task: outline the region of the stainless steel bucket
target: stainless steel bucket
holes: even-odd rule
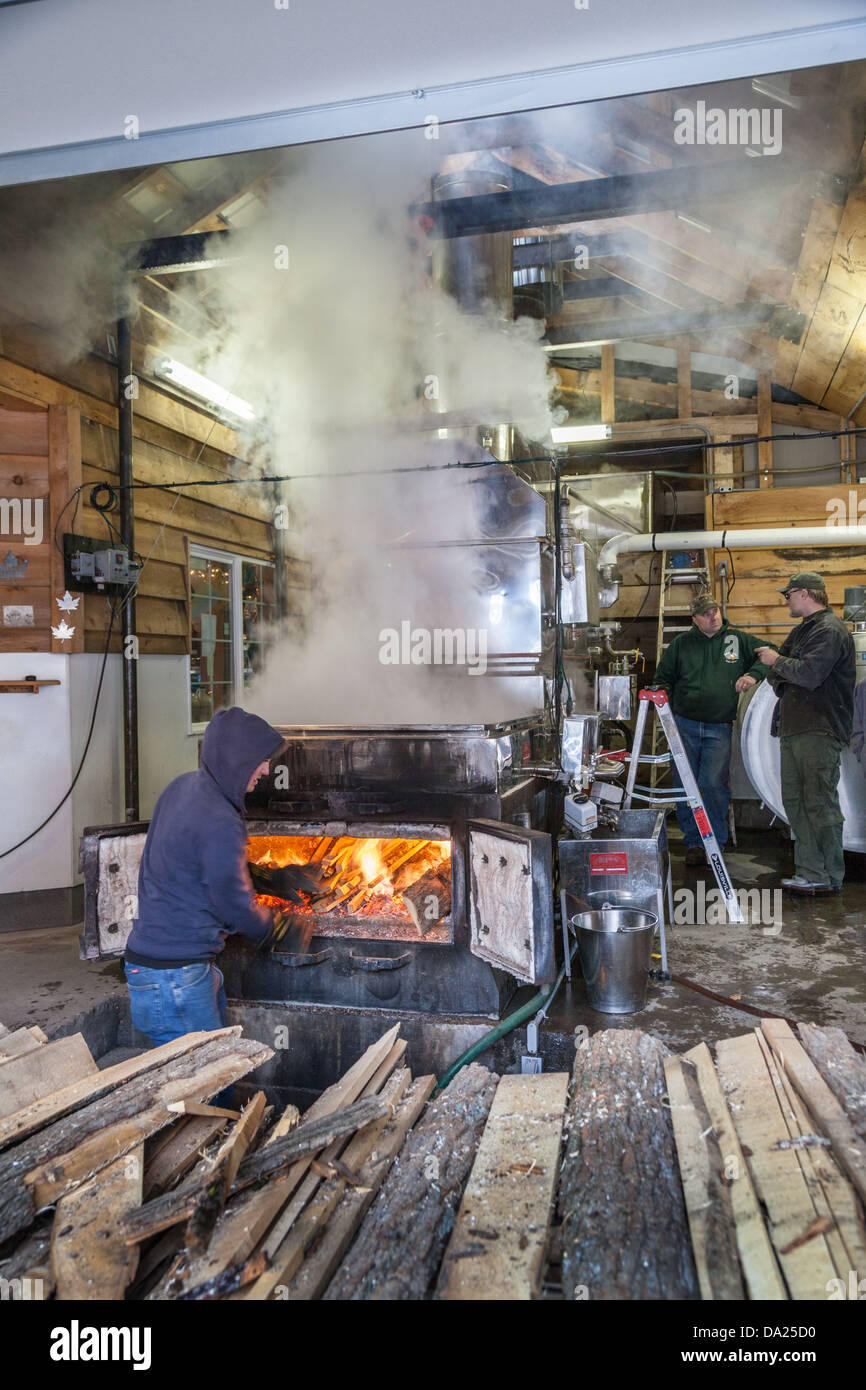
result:
[[[621,1014],[636,1012],[645,1007],[653,931],[658,923],[657,915],[647,911],[617,907],[607,907],[600,910],[580,913],[572,917],[578,940],[580,959],[590,1007],[602,1013]]]

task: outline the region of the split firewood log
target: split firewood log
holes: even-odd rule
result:
[[[414,924],[422,936],[426,934],[451,912],[451,882],[447,869],[437,868],[430,868],[411,885],[403,889],[401,896]]]

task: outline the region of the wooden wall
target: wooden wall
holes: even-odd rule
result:
[[[202,544],[259,559],[273,559],[272,503],[264,485],[205,487],[195,484],[240,474],[248,467],[238,456],[239,443],[235,432],[143,383],[134,406],[133,477],[138,482],[190,481],[183,493],[148,488],[134,493],[135,549],[149,558],[137,590],[136,625],[141,653],[182,654],[189,652],[188,545]],[[62,560],[52,538],[54,524],[77,484],[118,483],[117,410],[111,402],[114,372],[96,359],[85,359],[67,373],[76,377],[74,386],[0,356],[0,496],[41,495],[47,500],[45,531],[42,546],[6,545],[7,537],[0,536],[0,560],[10,549],[29,558],[28,599],[22,586],[2,588],[3,602],[35,603],[37,627],[30,629],[0,627],[0,650],[103,650],[110,620],[107,599],[88,594],[68,621],[77,628],[72,643],[59,644],[49,631],[60,615],[53,600],[64,592]],[[90,504],[87,485],[77,508],[71,504],[63,515],[59,532],[72,531],[111,543],[104,519]],[[302,594],[308,582],[306,565],[290,559],[285,566],[292,595]],[[121,650],[120,624],[116,619],[111,648]],[[117,530],[120,520],[115,512],[110,519]],[[82,389],[80,380],[102,394]],[[4,332],[4,346],[9,350],[9,334]]]
[[[791,546],[772,550],[760,548],[732,551],[736,580],[728,606],[728,621],[734,625],[779,623],[794,626],[779,590],[797,570],[812,570],[824,575],[830,603],[841,618],[845,586],[866,583],[866,548],[835,546],[806,547],[798,543],[793,532]],[[866,523],[866,484],[851,486],[841,483],[832,485],[757,489],[714,494],[708,501],[712,528],[735,528],[824,526],[839,501],[844,504],[850,524]],[[714,551],[713,562],[726,558],[723,551]],[[773,630],[774,641],[784,635],[781,627]]]

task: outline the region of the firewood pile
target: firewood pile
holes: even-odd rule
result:
[[[840,1032],[800,1025],[800,1040],[779,1020],[766,1020],[755,1033],[717,1043],[715,1064],[705,1043],[676,1057],[656,1038],[637,1030],[604,1030],[578,1046],[573,1073],[504,1076],[471,1064],[434,1096],[434,1076],[411,1077],[397,1025],[388,1031],[301,1115],[293,1105],[276,1114],[260,1090],[238,1111],[219,1104],[220,1093],[272,1057],[271,1049],[233,1028],[190,1035],[99,1072],[80,1034],[49,1043],[39,1029],[0,1030],[0,1278],[6,1297],[31,1299],[272,1300],[787,1299],[826,1298],[866,1264],[862,1205],[866,1190],[866,1066]]]
[[[596,1035],[577,1050],[559,1192],[559,1227],[552,1240],[550,1280],[558,1273],[564,1298],[638,1299],[807,1300],[850,1297],[850,1272],[865,1269],[864,1210],[866,1183],[866,1064],[839,1030],[799,1024],[799,1040],[784,1021],[769,1018],[750,1034],[717,1042],[714,1059],[705,1042],[678,1057],[650,1035],[613,1029]]]

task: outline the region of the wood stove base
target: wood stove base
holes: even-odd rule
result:
[[[497,1020],[519,986],[514,977],[489,965],[471,953],[468,946],[431,944],[389,939],[365,940],[319,936],[312,938],[307,953],[299,956],[277,951],[261,953],[230,937],[218,961],[225,978],[227,996],[233,999],[279,1003],[307,1003],[359,1009],[377,1009]]]

